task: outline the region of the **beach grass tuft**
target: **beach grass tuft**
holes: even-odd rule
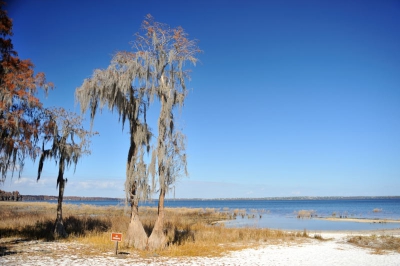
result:
[[[377,236],[378,235],[363,236],[359,235],[357,236],[353,236],[351,237],[347,240],[348,242],[361,247],[364,247],[373,249],[375,254],[383,254],[384,251],[395,251],[400,253],[400,237],[391,236],[387,235],[383,235]]]
[[[316,216],[316,212],[313,210],[299,210],[301,211],[297,211],[296,216],[297,214],[297,218],[311,218],[315,216]]]

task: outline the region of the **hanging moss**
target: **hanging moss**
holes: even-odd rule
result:
[[[92,125],[98,110],[107,106],[109,110],[117,112],[124,128],[125,121],[129,121],[130,145],[127,161],[125,189],[127,202],[131,204],[132,213],[131,222],[136,224],[132,228],[141,231],[136,214],[137,207],[139,200],[146,200],[154,191],[159,191],[163,196],[180,175],[186,174],[185,136],[178,130],[174,115],[177,107],[182,107],[187,94],[185,82],[189,77],[189,70],[185,68],[184,62],[196,63],[198,59],[194,56],[200,51],[195,40],[189,40],[187,35],[181,27],[171,29],[168,25],[157,22],[148,14],[142,24],[142,32],[135,35],[136,39],[133,43],[133,52],[120,51],[116,53],[107,69],[95,70],[92,77],[84,81],[81,87],[76,89],[76,97],[80,104],[82,112],[90,111]],[[146,164],[143,158],[146,153],[150,151],[150,139],[152,135],[146,121],[146,111],[154,100],[160,101],[161,107],[158,122],[158,134],[156,144],[153,148],[150,165]],[[142,239],[138,240],[128,240],[128,243],[143,243]],[[149,182],[149,172],[151,176],[151,182]]]

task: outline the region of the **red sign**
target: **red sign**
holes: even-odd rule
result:
[[[122,233],[111,233],[111,241],[122,241]]]

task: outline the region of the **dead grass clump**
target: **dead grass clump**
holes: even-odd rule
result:
[[[310,237],[307,231],[306,230],[305,228],[302,232],[298,231],[291,234],[296,237],[301,237],[306,238]]]
[[[205,208],[205,213],[215,213],[216,211],[216,209],[214,208]]]
[[[301,210],[297,212],[297,218],[312,218],[313,216],[317,216],[316,215],[314,210]]]
[[[242,216],[243,219],[244,217],[247,213],[246,209],[234,209],[233,212],[233,216],[235,219],[238,215]]]
[[[332,238],[326,239],[328,238],[323,238],[321,234],[319,234],[315,233],[313,236],[313,238],[321,241],[326,241],[331,239]]]
[[[373,249],[375,252],[375,254],[381,254],[383,250],[384,251],[395,251],[399,253],[400,253],[400,239],[399,237],[391,236],[383,235],[385,236],[370,235],[372,236],[353,236],[348,239],[348,242],[356,245],[361,247],[365,247]]]

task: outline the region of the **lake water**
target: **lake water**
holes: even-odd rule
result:
[[[326,199],[314,200],[166,200],[164,206],[174,208],[180,207],[195,208],[213,208],[219,211],[225,211],[231,213],[236,209],[244,211],[247,213],[243,218],[240,214],[233,220],[226,222],[226,226],[233,227],[238,227],[249,226],[261,228],[287,229],[292,230],[366,230],[389,229],[400,228],[400,223],[369,223],[337,221],[329,221],[316,218],[307,218],[301,219],[297,218],[298,211],[303,210],[313,211],[317,217],[341,217],[371,219],[385,219],[400,220],[400,198],[393,199],[338,199],[330,200]],[[66,204],[86,204],[106,206],[109,205],[124,205],[119,201],[65,201]],[[141,203],[141,206],[157,206],[157,201]]]

